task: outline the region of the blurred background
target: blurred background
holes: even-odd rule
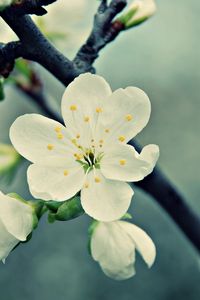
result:
[[[196,251],[164,211],[157,205],[156,201],[137,188],[130,210],[133,215],[133,222],[146,230],[155,242],[157,249],[157,259],[152,269],[148,270],[139,256],[136,264],[137,276],[123,282],[116,282],[106,277],[89,255],[87,249],[87,230],[90,218],[83,216],[70,222],[58,222],[50,225],[44,217],[31,241],[25,245],[17,248],[8,258],[5,265],[0,264],[0,291],[2,300],[25,299],[34,300],[38,299],[51,300],[58,299],[85,300],[166,300],[170,299],[185,300],[200,300],[200,260]],[[140,26],[120,35],[117,40],[103,50],[96,64],[97,72],[105,77],[114,89],[134,85],[146,91],[152,101],[152,114],[149,125],[137,136],[137,140],[143,145],[154,142],[160,146],[161,154],[159,166],[196,211],[200,212],[200,111],[200,42],[199,38],[200,26],[199,18],[200,4],[199,0],[157,0],[158,12],[152,19]],[[54,22],[53,29],[64,32],[65,39],[59,40],[57,46],[72,58],[90,30],[93,16],[97,4],[95,0],[74,0],[74,4],[65,0],[60,0],[51,7],[45,22]],[[9,127],[17,116],[29,112],[40,112],[38,108],[27,98],[9,85],[6,89],[6,98],[0,105],[0,142],[9,143]],[[45,93],[55,107],[59,105],[64,88],[58,81],[40,67],[36,66],[41,77],[45,82]],[[6,192],[15,191],[26,198],[30,198],[26,181],[26,169],[29,163],[24,163],[18,170],[14,180],[10,185],[0,181],[0,189]],[[1,22],[0,27],[0,40],[9,40],[13,36]]]

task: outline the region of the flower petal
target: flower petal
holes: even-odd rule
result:
[[[14,237],[13,235],[8,232],[1,220],[0,221],[0,255],[0,261],[2,260],[4,261],[7,257],[13,248],[18,244],[19,240]]]
[[[93,137],[93,133],[95,129],[99,116],[103,110],[103,107],[105,104],[108,96],[111,95],[111,90],[109,84],[105,81],[103,77],[89,73],[85,73],[76,78],[66,89],[62,99],[62,113],[66,126],[73,132],[75,136],[80,134],[80,140],[81,144],[87,147]]]
[[[59,160],[63,163],[63,159],[67,159],[67,154],[71,154],[70,158],[73,158],[73,154],[77,149],[70,140],[69,134],[65,127],[60,123],[45,117],[38,114],[27,114],[17,118],[10,128],[10,138],[14,146],[20,154],[30,161],[39,163],[42,165],[53,165],[57,165]]]
[[[27,237],[33,229],[33,211],[32,207],[28,204],[5,195],[1,192],[0,193],[0,218],[8,232],[14,236],[17,239],[21,241],[25,241]]]
[[[118,219],[124,215],[127,211],[131,201],[133,195],[133,191],[129,185],[123,182],[109,180],[104,177],[99,170],[94,170],[96,171],[91,171],[88,175],[86,180],[85,185],[81,192],[81,203],[86,213],[97,220],[108,222]]]
[[[105,153],[101,161],[101,170],[103,174],[106,178],[123,181],[131,182],[135,182],[141,180],[146,176],[151,173],[157,161],[159,154],[159,148],[155,145],[151,145],[145,146],[139,155],[133,146],[121,144],[114,144],[107,148]]]
[[[121,221],[119,221],[120,226],[122,227],[134,242],[137,250],[143,258],[149,268],[152,266],[155,260],[156,254],[156,249],[154,244],[152,240],[147,234],[147,233],[137,226],[133,224],[127,222]]]
[[[112,222],[106,223],[100,222],[96,227],[93,233],[91,240],[91,253],[94,259],[94,260],[98,261],[105,274],[110,277],[117,280],[122,280],[127,279],[131,277],[135,274],[134,264],[135,260],[135,246],[133,241],[129,237],[126,233],[121,226],[118,226],[118,222]]]
[[[145,127],[148,122],[150,116],[151,108],[150,102],[148,97],[141,89],[134,87],[128,87],[125,89],[119,89],[114,92],[109,98],[108,96],[107,102],[104,113],[103,112],[99,121],[98,131],[97,135],[100,136],[105,130],[109,131],[109,134],[103,134],[107,137],[106,141],[110,144],[113,142],[116,142],[120,140],[125,143],[134,137]]]
[[[27,175],[28,177],[28,182],[31,194],[36,198],[41,198],[39,199],[47,200],[64,201],[69,199],[75,195],[82,188],[85,178],[85,174],[83,169],[81,165],[75,166],[71,166],[67,168],[63,167],[51,167],[39,166],[33,163],[28,169]]]

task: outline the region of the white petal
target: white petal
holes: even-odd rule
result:
[[[13,235],[16,239],[23,241],[25,241],[27,237],[33,229],[33,211],[32,207],[28,204],[24,203],[19,200],[17,200],[8,196],[7,196],[0,192],[0,218],[8,232]]]
[[[91,253],[94,259],[99,262],[101,267],[107,276],[117,280],[122,280],[127,279],[131,277],[135,274],[134,264],[135,260],[135,247],[134,243],[126,233],[120,225],[119,227],[118,222],[105,223],[100,222],[95,229],[92,236],[91,241]]]
[[[140,228],[133,224],[127,222],[121,221],[119,221],[120,226],[122,227],[125,232],[126,230],[126,232],[135,244],[135,246],[137,250],[141,255],[148,266],[149,267],[151,267],[153,264],[155,260],[156,254],[156,249],[154,244],[152,240],[147,234],[147,233]]]
[[[76,134],[80,134],[80,140],[82,145],[87,146],[90,141],[93,137],[93,133],[95,129],[99,116],[102,112],[97,112],[98,109],[103,110],[103,107],[106,103],[107,98],[111,93],[110,87],[103,77],[95,75],[89,73],[85,73],[76,78],[66,89],[62,99],[62,113],[66,126],[72,131]],[[88,119],[88,121],[84,121]]]
[[[105,177],[111,179],[130,182],[135,182],[141,180],[146,176],[151,173],[157,161],[159,154],[159,148],[155,145],[149,145],[143,148],[142,152],[139,155],[133,147],[129,145],[119,144],[113,144],[108,148],[106,148],[106,151],[101,161],[101,170]]]
[[[110,130],[106,140],[109,145],[113,142],[119,141],[120,137],[123,137],[125,144],[134,137],[145,127],[148,122],[150,115],[151,108],[149,99],[147,95],[140,89],[135,87],[128,87],[125,89],[119,89],[114,92],[107,100],[105,111],[103,112],[99,121],[98,133],[98,137],[106,130],[104,129]]]
[[[99,170],[95,170],[90,172],[87,177],[85,186],[81,192],[81,201],[83,208],[87,214],[94,218],[94,219],[107,222],[112,221],[118,219],[124,215],[127,211],[131,201],[133,195],[133,191],[129,185],[123,182],[115,181],[107,179],[103,176]]]
[[[75,195],[82,188],[85,178],[85,174],[83,169],[81,165],[76,166],[56,167],[51,167],[39,166],[33,163],[28,169],[27,176],[28,174],[28,182],[31,194],[36,198],[40,198],[44,200],[48,200],[63,201],[69,199]]]
[[[0,262],[2,259],[3,263],[13,248],[18,244],[19,240],[15,238],[12,234],[9,233],[0,219]]]
[[[67,156],[71,155],[70,158],[73,158],[73,153],[77,150],[69,139],[70,139],[69,133],[63,125],[58,122],[37,114],[26,114],[16,119],[12,125],[10,129],[10,138],[14,146],[20,154],[30,161],[39,163],[43,165],[47,164],[53,165],[58,164],[59,160],[67,159]],[[62,139],[58,138],[59,134],[61,134]],[[61,130],[57,133],[56,130]]]

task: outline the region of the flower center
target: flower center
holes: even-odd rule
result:
[[[99,151],[98,147],[96,147],[93,139],[92,138],[90,148],[86,148],[79,144],[77,140],[78,139],[71,139],[72,142],[76,147],[78,151],[77,153],[74,153],[75,160],[81,164],[86,172],[87,172],[93,169],[93,168],[100,169],[100,162],[104,154],[104,153]],[[102,146],[103,140],[100,140],[98,145],[100,148],[101,144]]]

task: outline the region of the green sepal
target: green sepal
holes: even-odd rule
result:
[[[121,219],[122,220],[127,220],[125,219],[129,220],[132,219],[132,215],[130,213],[126,213]]]
[[[126,13],[120,16],[117,20],[126,26],[126,25],[132,18],[137,11],[138,9],[138,7],[134,8],[136,9],[131,9]]]
[[[84,213],[84,211],[81,205],[80,198],[81,197],[77,196],[71,199],[64,202],[57,202],[57,205],[54,201],[52,204],[52,201],[47,203],[46,205],[50,210],[48,218],[49,222],[52,223],[56,220],[63,221],[67,221],[78,217]]]

